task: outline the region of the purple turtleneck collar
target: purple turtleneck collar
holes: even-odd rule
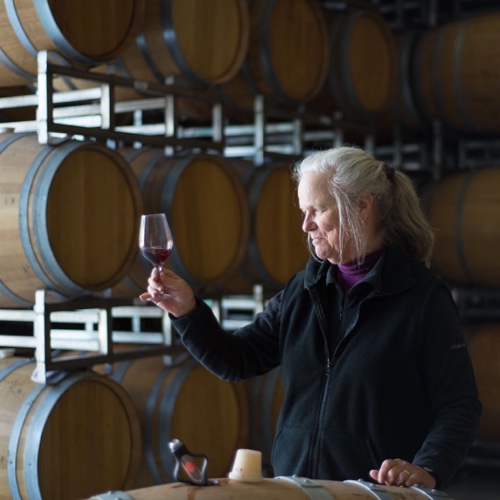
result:
[[[356,262],[352,262],[344,264],[339,264],[337,267],[337,281],[345,293],[353,286],[362,280],[375,265],[385,250],[385,246],[365,256],[364,262],[360,265]]]

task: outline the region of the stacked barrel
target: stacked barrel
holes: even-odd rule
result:
[[[0,359],[0,386],[2,425],[0,435],[0,498],[50,498],[57,499],[82,498],[102,490],[132,488],[140,463],[142,444],[140,422],[130,397],[122,386],[109,378],[90,371],[69,373],[54,385],[38,384],[31,379],[35,363],[26,357]]]
[[[35,290],[42,288],[53,290],[63,297],[70,298],[103,290],[123,278],[135,255],[137,236],[137,221],[142,209],[142,201],[135,177],[130,167],[119,154],[96,142],[68,140],[58,146],[40,146],[36,134],[14,134],[7,132],[1,135],[0,171],[2,198],[0,205],[0,217],[3,233],[0,255],[1,289],[0,307],[26,307],[33,304]],[[25,94],[35,90],[38,72],[37,53],[43,50],[49,51],[50,59],[59,64],[88,68],[115,59],[135,38],[142,22],[145,3],[141,0],[112,1],[105,4],[99,1],[27,2],[17,0],[0,5],[1,36],[0,85],[6,89],[4,95]]]
[[[500,384],[500,371],[497,367],[500,354],[500,326],[498,312],[492,317],[490,311],[480,317],[482,304],[488,304],[490,295],[496,295],[500,286],[500,279],[497,248],[498,238],[498,216],[500,209],[500,165],[487,168],[448,174],[437,184],[428,188],[427,201],[431,223],[436,230],[436,240],[434,256],[434,267],[449,284],[458,291],[458,296],[474,295],[477,306],[470,302],[464,305],[463,331],[471,354],[483,409],[478,437],[487,442],[496,443],[500,442],[500,432],[498,426],[498,419],[500,412],[495,388]],[[468,306],[477,309],[479,316],[468,316],[467,311]]]
[[[498,37],[497,25],[500,18],[500,12],[490,12],[454,21],[450,21],[433,28],[415,28],[394,32],[397,57],[396,87],[383,123],[397,124],[414,133],[430,135],[432,122],[438,121],[451,133],[458,137],[473,134],[477,137],[494,137],[500,133],[500,125],[497,118],[500,107],[500,100],[498,96],[498,84],[500,75],[496,66]]]
[[[10,179],[5,205],[0,214],[9,232],[0,256],[0,268],[5,274],[0,291],[1,307],[25,307],[31,305],[35,288],[52,288],[65,298],[111,289],[112,297],[134,298],[144,289],[151,268],[136,251],[138,218],[141,212],[165,211],[171,223],[175,240],[174,253],[167,263],[197,290],[208,293],[250,293],[254,283],[262,283],[271,293],[283,286],[291,275],[303,267],[308,257],[290,174],[291,161],[274,161],[258,168],[215,154],[184,150],[167,159],[160,148],[110,150],[100,144],[73,141],[57,146],[37,147],[35,136],[18,137],[5,135],[2,145],[1,173]],[[47,49],[55,60],[101,72],[115,70],[120,76],[163,83],[171,77],[221,101],[229,117],[242,121],[252,114],[255,95],[264,95],[269,104],[290,110],[321,105],[330,114],[340,111],[346,118],[363,122],[385,109],[392,91],[395,68],[394,45],[386,21],[373,10],[343,13],[322,10],[313,0],[273,2],[217,1],[155,1],[110,5],[69,3],[56,9],[41,1],[29,12],[16,2],[4,12],[3,21],[16,36],[4,52],[4,84],[14,91],[22,84],[36,85],[36,52]],[[201,100],[179,98],[176,103],[183,116],[207,119],[210,113]],[[83,83],[65,77],[65,85],[73,89]]]
[[[0,225],[2,229],[0,248],[0,308],[24,308],[33,306],[35,290],[44,288],[54,291],[63,299],[101,291],[123,278],[135,255],[138,229],[137,221],[142,209],[142,202],[135,175],[121,155],[101,144],[88,140],[67,140],[56,146],[41,146],[35,134],[4,131],[0,137]],[[140,422],[130,397],[122,386],[108,377],[86,370],[59,374],[57,384],[39,384],[32,380],[35,364],[29,357],[7,357],[0,360],[0,381],[2,428],[0,439],[0,498],[48,498],[57,499],[82,498],[99,491],[131,488],[138,471],[142,449]],[[38,71],[37,54],[43,50],[50,51],[52,62],[86,68],[114,59],[135,37],[143,16],[143,0],[35,2],[14,0],[0,5],[0,82],[2,97],[31,94],[35,91]],[[28,108],[2,110],[2,121],[34,120],[36,109]]]
[[[112,297],[133,298],[144,289],[150,269],[136,250],[138,219],[142,212],[165,211],[171,223],[176,244],[169,265],[199,291],[251,291],[252,280],[263,281],[274,291],[306,263],[307,252],[293,200],[293,188],[286,163],[263,167],[249,184],[229,160],[220,155],[183,151],[168,159],[161,148],[109,150],[97,143],[76,142],[44,147],[36,145],[36,137],[5,134],[2,146],[2,173],[9,181],[5,206],[0,214],[11,235],[0,253],[0,268],[5,274],[0,292],[0,302],[3,307],[25,307],[33,304],[33,291],[38,288],[53,288],[64,298],[111,289]],[[220,86],[230,86],[244,73],[252,76],[252,89],[293,106],[314,98],[325,80],[329,53],[325,25],[315,2],[283,2],[273,6],[254,1],[251,10],[243,0],[217,1],[164,2],[158,1],[107,7],[104,12],[113,19],[103,37],[102,53],[96,54],[101,20],[85,30],[80,27],[88,17],[81,17],[79,3],[68,3],[66,10],[37,4],[21,31],[23,9],[16,16],[8,10],[3,18],[19,36],[20,68],[28,43],[24,34],[36,30],[30,43],[32,59],[22,70],[23,80],[7,78],[14,65],[6,64],[6,83],[36,83],[36,50],[50,50],[73,63],[100,71],[113,65],[121,75],[163,83],[169,77],[180,77],[200,92],[226,92]],[[248,202],[248,190],[262,189],[262,200],[253,200],[254,215]],[[240,279],[249,260],[263,264],[244,279]],[[286,67],[293,56],[297,74],[291,79]],[[281,228],[277,231],[263,228],[266,217]],[[248,43],[262,35],[262,22],[268,32],[258,44]],[[286,248],[293,256],[288,260],[278,253]],[[67,29],[73,19],[78,20],[78,30]],[[92,15],[101,19],[98,2]],[[126,35],[117,27],[120,22],[128,28]],[[110,49],[111,36],[118,47]],[[91,39],[85,48],[84,33]],[[274,188],[282,194],[274,199]],[[279,261],[280,269],[273,268]]]
[[[302,266],[308,256],[302,241],[288,164],[270,165],[255,172],[262,196],[249,205],[245,177],[254,170],[252,162],[239,170],[222,155],[188,150],[167,158],[161,148],[111,148],[97,141],[68,138],[58,144],[42,145],[35,134],[6,131],[0,137],[0,221],[4,233],[0,247],[0,308],[30,308],[34,305],[35,290],[43,288],[56,292],[53,299],[63,301],[93,293],[133,299],[144,289],[151,267],[138,255],[138,229],[140,213],[162,211],[168,214],[175,237],[175,250],[169,264],[198,291],[219,289],[239,273],[248,256],[251,241],[256,241],[251,254],[271,263],[255,276],[269,276],[269,284],[276,287]],[[160,356],[116,364],[111,378],[103,367],[62,374],[44,385],[33,382],[34,359],[12,356],[1,361],[0,382],[4,420],[0,498],[82,498],[101,491],[127,489],[174,480],[172,459],[167,446],[169,439],[182,439],[192,450],[205,453],[211,458],[207,472],[212,476],[226,476],[236,449],[248,445],[249,428],[248,392],[243,386],[223,382],[189,359],[167,367]],[[130,78],[164,81],[169,76],[183,76],[202,93],[235,78],[249,52],[250,16],[245,1],[138,2],[88,2],[46,2],[1,4],[2,33],[0,78],[3,96],[27,95],[37,89],[37,51],[48,50],[52,62],[100,72],[112,64]],[[300,9],[289,14],[301,37],[295,46],[307,46],[303,57],[309,59],[317,50],[308,46],[302,18],[320,27],[315,44],[324,42],[325,31],[314,2],[304,2]],[[318,74],[302,76],[303,81],[292,84],[293,99],[302,100],[313,94],[322,81],[326,64],[323,60]],[[291,248],[294,258],[275,272],[276,257],[267,255],[279,237],[288,238],[278,249]],[[7,110],[3,120],[34,119],[35,108]],[[280,231],[267,231],[261,226],[266,217],[279,227],[279,214],[285,217]],[[239,291],[251,291],[252,277],[232,285]],[[55,84],[63,90],[83,85],[68,78]],[[269,31],[278,22],[268,13]]]
[[[462,140],[488,143],[500,134],[499,105],[500,76],[497,63],[499,35],[497,27],[500,19],[500,12],[490,12],[448,22],[436,27],[421,29],[412,28],[395,34],[397,53],[397,86],[389,107],[381,122],[392,127],[396,124],[410,137],[432,137],[434,124],[438,123],[447,140],[453,136]],[[497,221],[500,208],[500,163],[492,158],[491,163],[478,166],[458,165],[458,151],[453,156],[457,165],[445,168],[441,165],[427,178],[433,178],[422,190],[423,203],[435,232],[435,243],[433,267],[459,296],[474,296],[478,306],[470,303],[461,308],[464,335],[469,346],[483,405],[483,411],[478,439],[498,444],[500,437],[498,427],[499,407],[493,391],[500,382],[500,371],[494,368],[500,354],[499,324],[489,311],[481,316],[481,303],[489,303],[500,287],[500,271],[496,249],[499,235]],[[466,309],[472,307],[477,310],[476,318],[469,316]]]

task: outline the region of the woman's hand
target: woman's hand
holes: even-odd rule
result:
[[[420,467],[400,459],[386,459],[381,465],[380,469],[370,471],[370,477],[381,484],[399,486],[421,486],[425,488],[432,489],[436,487],[436,480],[431,474]]]
[[[147,293],[141,294],[139,298],[144,302],[151,301],[164,310],[176,317],[184,316],[195,310],[196,306],[196,301],[192,289],[184,280],[168,269],[164,269],[160,274],[154,267],[148,282],[148,286]],[[171,297],[164,299],[161,298],[164,293],[168,293]]]

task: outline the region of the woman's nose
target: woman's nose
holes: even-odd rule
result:
[[[303,221],[302,225],[302,229],[304,232],[308,232],[312,230],[314,225],[312,220],[309,216],[305,215]]]

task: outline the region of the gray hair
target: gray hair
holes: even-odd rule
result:
[[[434,242],[434,233],[423,211],[416,191],[411,179],[401,171],[396,171],[384,163],[376,160],[372,155],[358,147],[339,147],[316,153],[306,157],[293,168],[293,179],[299,183],[303,175],[310,172],[329,174],[329,190],[336,203],[339,216],[339,241],[341,249],[347,238],[351,240],[360,263],[365,258],[367,242],[362,220],[358,208],[359,197],[364,193],[371,193],[374,197],[378,218],[376,230],[385,245],[395,244],[403,247],[411,258],[430,267]]]

